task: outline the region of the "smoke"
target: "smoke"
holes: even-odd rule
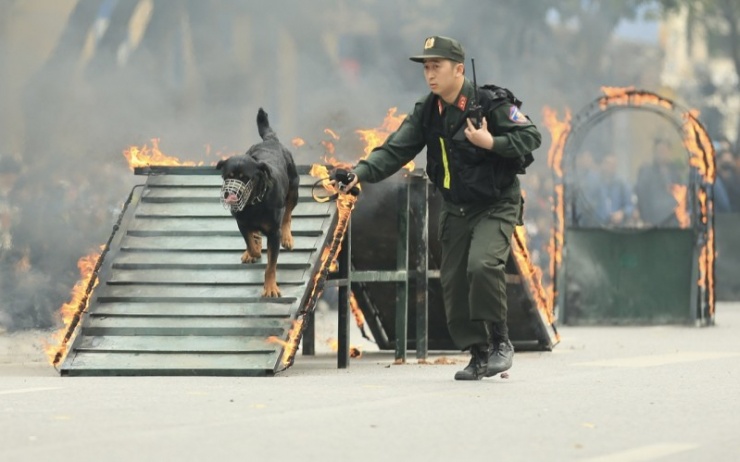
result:
[[[242,152],[258,140],[255,119],[258,107],[265,107],[281,140],[288,146],[293,137],[305,138],[306,145],[292,150],[299,165],[317,162],[325,152],[320,141],[329,139],[323,129],[330,128],[340,135],[335,156],[350,163],[363,155],[357,130],[379,126],[390,107],[398,107],[398,113],[408,113],[426,91],[421,66],[407,59],[418,52],[429,34],[457,37],[476,60],[478,83],[495,83],[509,88],[525,102],[524,110],[538,125],[543,105],[578,108],[596,95],[599,85],[631,85],[636,75],[657,75],[656,64],[646,65],[641,54],[617,68],[603,53],[611,52],[603,31],[588,29],[586,36],[549,24],[540,1],[499,2],[419,0],[404,2],[322,0],[266,2],[186,0],[90,0],[77,2],[70,11],[52,1],[44,15],[15,0],[0,4],[0,81],[7,82],[0,91],[0,155],[16,159],[20,166],[11,189],[0,199],[9,213],[12,244],[0,253],[1,290],[0,326],[11,329],[53,326],[55,313],[78,278],[76,260],[105,241],[132,186],[143,181],[131,174],[121,153],[125,148],[159,138],[161,151],[184,160],[215,162],[217,157],[206,152]],[[531,171],[547,174],[545,146]],[[575,42],[584,56],[569,54]]]

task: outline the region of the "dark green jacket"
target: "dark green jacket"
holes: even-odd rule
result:
[[[395,173],[416,156],[426,145],[430,138],[426,128],[424,110],[427,100],[435,96],[430,93],[419,100],[412,111],[404,121],[397,131],[390,135],[384,144],[372,152],[368,158],[359,162],[354,171],[361,182],[375,183],[384,179]],[[502,158],[517,159],[540,146],[541,136],[535,125],[519,112],[513,104],[492,105],[491,110],[484,114],[488,121],[488,129],[494,137],[494,146],[492,151],[480,150],[482,155],[498,156]],[[443,107],[443,122],[447,128],[459,126],[464,117],[469,117],[468,110],[474,98],[474,89],[472,83],[466,79],[460,94],[454,104],[448,104],[441,100]],[[517,179],[506,192],[507,196],[519,195],[519,187]],[[466,139],[462,141],[473,146]]]

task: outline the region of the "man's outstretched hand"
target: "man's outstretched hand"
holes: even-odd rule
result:
[[[339,169],[335,169],[330,175],[330,180],[329,184],[337,189],[341,193],[347,194],[350,193],[355,195],[360,191],[356,187],[359,183],[358,177],[351,170]]]

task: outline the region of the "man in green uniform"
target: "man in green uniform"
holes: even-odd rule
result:
[[[506,286],[504,268],[510,252],[512,235],[515,225],[521,224],[522,200],[517,174],[526,166],[525,156],[541,145],[541,135],[535,126],[506,95],[504,90],[480,89],[477,102],[473,83],[464,76],[464,50],[456,40],[435,35],[426,39],[423,54],[409,59],[423,64],[425,78],[431,92],[420,99],[399,128],[365,160],[360,161],[354,170],[355,178],[350,184],[340,186],[341,191],[348,191],[359,182],[375,183],[392,175],[415,157],[423,148],[427,148],[427,175],[443,196],[439,227],[442,255],[440,271],[448,329],[457,347],[471,352],[470,364],[455,375],[455,380],[478,380],[511,368],[514,350],[508,338]],[[481,106],[483,116],[479,126],[472,118],[471,110],[475,103]]]

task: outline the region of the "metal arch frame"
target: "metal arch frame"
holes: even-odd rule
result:
[[[699,266],[705,268],[697,282],[700,296],[697,320],[708,325],[714,324],[715,298],[715,257],[716,253],[714,235],[714,177],[716,170],[714,149],[706,129],[697,118],[697,113],[653,92],[641,90],[628,89],[616,92],[605,89],[605,95],[597,98],[587,105],[572,118],[562,140],[556,140],[562,145],[558,164],[553,163],[553,177],[555,190],[553,208],[554,221],[552,234],[560,238],[553,238],[554,259],[565,246],[565,214],[566,192],[568,184],[563,164],[572,168],[576,157],[575,153],[589,131],[613,113],[622,110],[639,110],[653,113],[669,121],[681,135],[688,157],[690,170],[689,183],[692,224],[697,234],[697,248],[704,250],[698,253]],[[560,265],[556,261],[552,265],[553,286],[557,288],[557,278]],[[553,306],[557,306],[557,290],[553,290]],[[703,174],[693,160],[696,156],[701,164]],[[694,144],[697,152],[693,152],[687,142]]]

